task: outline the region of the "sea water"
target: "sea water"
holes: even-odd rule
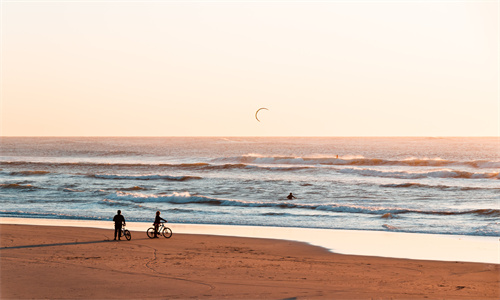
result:
[[[128,222],[152,222],[156,211],[161,211],[161,216],[172,223],[290,227],[483,236],[500,236],[500,140],[496,138],[319,138],[185,137],[132,138],[118,137],[24,138],[2,137],[0,147],[0,217],[93,220],[110,221],[119,208]],[[292,200],[285,198],[291,192],[297,197]]]

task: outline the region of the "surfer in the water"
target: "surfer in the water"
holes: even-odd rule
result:
[[[287,197],[288,200],[296,199],[296,198],[291,192]]]

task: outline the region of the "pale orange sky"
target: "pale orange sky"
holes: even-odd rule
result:
[[[500,132],[499,75],[499,1],[423,1],[416,1],[168,1],[1,1],[1,136],[498,136]],[[259,107],[268,107],[260,115],[261,122],[255,121],[254,114]]]

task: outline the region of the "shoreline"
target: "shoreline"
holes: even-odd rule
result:
[[[323,248],[304,243],[281,240],[193,234],[174,234],[171,238],[150,239],[134,230],[130,241],[112,241],[114,230],[83,227],[17,225],[1,224],[0,229],[0,298],[5,299],[47,298],[55,299],[303,299],[498,299],[500,295],[500,265],[494,264],[416,260],[338,254],[332,253]]]
[[[337,254],[380,257],[420,260],[449,261],[500,264],[500,239],[495,237],[410,233],[373,231],[302,228],[226,225],[210,225],[190,224],[168,223],[175,234],[189,234],[234,237],[267,239],[300,242],[314,246],[318,246]],[[113,230],[112,221],[76,220],[25,218],[5,218],[0,218],[0,224],[37,225],[94,228]],[[144,235],[147,228],[152,227],[150,222],[127,222],[127,229],[138,233],[142,231]]]

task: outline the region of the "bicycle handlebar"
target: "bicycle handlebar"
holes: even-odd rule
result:
[[[166,223],[169,221],[166,221],[158,223],[153,223],[153,225],[157,224],[161,224]]]

